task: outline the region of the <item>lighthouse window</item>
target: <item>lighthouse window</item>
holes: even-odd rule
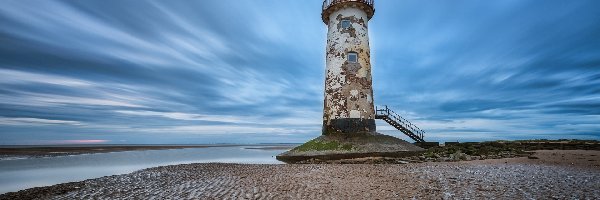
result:
[[[342,20],[341,23],[342,28],[346,29],[349,28],[350,28],[351,24],[350,20]]]
[[[353,52],[349,52],[347,58],[348,58],[348,62],[353,63],[359,62],[358,61],[358,57],[357,53]]]

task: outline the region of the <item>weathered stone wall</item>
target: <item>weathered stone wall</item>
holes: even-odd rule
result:
[[[350,6],[340,8],[333,12],[329,17],[326,55],[326,69],[325,92],[323,123],[323,134],[340,133],[375,132],[375,116],[373,98],[370,57],[370,52],[368,34],[368,17],[366,12],[362,9],[357,7]],[[347,56],[349,52],[354,52],[358,54],[358,63],[353,63],[349,62]],[[350,20],[350,28],[342,28],[342,20]]]

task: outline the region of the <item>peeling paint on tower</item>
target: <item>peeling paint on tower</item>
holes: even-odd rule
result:
[[[338,133],[349,134],[363,132],[375,132],[375,116],[372,85],[369,41],[368,34],[368,22],[374,13],[373,0],[324,0],[322,17],[324,22],[328,27],[326,54],[326,68],[323,125],[323,135]]]

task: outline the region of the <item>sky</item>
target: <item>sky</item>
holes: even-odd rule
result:
[[[325,63],[326,28],[320,17],[322,0],[244,0],[192,1],[184,0],[154,1],[90,0],[75,1],[3,0],[0,7],[0,144],[201,144],[224,143],[300,143],[321,135]],[[376,105],[386,105],[423,129],[427,141],[475,141],[533,139],[600,139],[600,23],[599,0],[525,0],[480,1],[476,0],[375,0],[375,15],[369,23],[374,99]],[[378,132],[410,140],[385,122],[377,121]]]

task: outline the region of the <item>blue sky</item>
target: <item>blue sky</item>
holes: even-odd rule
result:
[[[272,0],[166,1],[131,1],[109,0],[59,1],[3,0],[0,11],[0,144],[129,143],[247,143],[302,142],[321,134],[326,28],[320,18],[321,1]],[[473,0],[441,1],[393,0],[376,0],[376,13],[369,26],[373,68],[374,100],[377,105],[388,105],[427,131],[426,139],[432,141],[475,141],[505,139],[559,138],[600,139],[600,14],[598,1],[526,0],[481,1]],[[377,131],[410,140],[383,122],[378,121]]]

